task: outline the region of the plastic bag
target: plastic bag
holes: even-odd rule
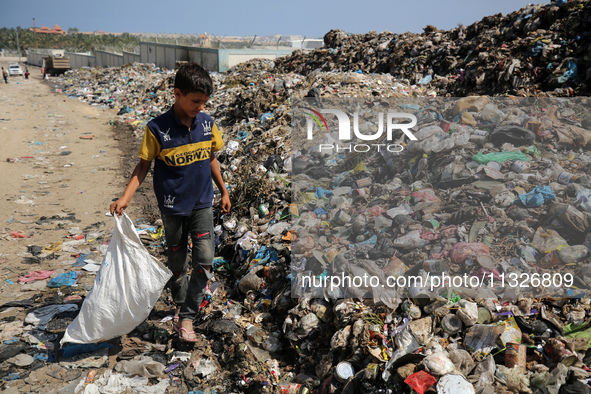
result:
[[[58,288],[67,286],[71,286],[75,284],[77,277],[76,272],[72,271],[65,273],[63,273],[52,279],[48,282],[47,287],[52,288]]]
[[[432,75],[429,74],[420,79],[417,83],[421,85],[424,85],[430,83],[432,80]]]
[[[453,394],[458,393],[467,394],[471,394],[475,393],[474,386],[463,377],[464,376],[451,374],[442,377],[438,383],[437,388],[437,394]]]
[[[408,377],[404,382],[409,385],[413,390],[420,394],[423,394],[425,391],[436,383],[436,379],[428,373],[424,371],[420,371],[413,374]]]
[[[141,394],[164,394],[170,384],[170,379],[161,379],[157,384],[149,385],[149,378],[137,376],[131,377],[125,374],[114,373],[109,369],[103,373],[102,377],[96,379],[94,383],[86,384],[83,377],[73,392],[85,394],[116,393],[131,392]]]
[[[464,243],[466,242],[459,242],[454,245],[450,253],[450,256],[453,262],[457,264],[463,264],[467,260],[471,258],[475,258],[481,255],[490,255],[490,250],[488,246],[480,242]]]
[[[570,60],[568,60],[566,64],[566,71],[558,78],[558,82],[560,83],[564,83],[571,79],[577,78],[576,77],[578,70],[577,65],[574,61]]]
[[[478,379],[474,385],[474,386],[477,391],[482,392],[485,388],[493,385],[495,379],[494,376],[496,369],[495,361],[492,355],[488,355],[480,364],[477,365],[472,374],[474,379]]]
[[[534,235],[531,245],[538,250],[543,252],[547,254],[555,250],[560,250],[569,246],[566,240],[559,235],[555,230],[550,229],[546,229],[539,227]]]
[[[421,234],[419,230],[413,230],[402,236],[397,238],[393,242],[393,246],[401,248],[406,250],[411,249],[421,248],[430,242],[427,240],[421,239]]]
[[[504,152],[494,152],[486,154],[480,152],[472,157],[473,160],[481,164],[486,164],[490,161],[495,161],[500,163],[509,160],[513,160],[528,161],[531,159],[523,153],[518,151],[514,152]]]
[[[460,300],[459,304],[461,308],[455,314],[461,319],[465,326],[470,327],[477,323],[478,319],[478,306],[476,303],[470,302],[466,300]]]
[[[105,341],[130,332],[146,319],[159,297],[163,288],[173,273],[147,251],[141,241],[129,216],[125,213],[121,218],[115,217],[116,226],[100,270],[97,274],[94,284],[83,304],[80,313],[67,329],[60,343],[91,343]]]
[[[515,146],[519,146],[530,145],[534,142],[535,138],[535,134],[530,130],[522,127],[510,125],[508,126],[500,126],[495,128],[489,137],[490,142],[497,146],[500,146],[505,143],[510,143]]]
[[[538,186],[528,193],[519,195],[515,201],[516,202],[520,202],[526,207],[530,208],[537,207],[542,205],[548,200],[555,200],[556,198],[550,186],[545,185],[543,186]]]
[[[456,367],[462,374],[462,375],[466,376],[475,368],[475,364],[470,354],[465,350],[459,349],[449,351],[449,357]]]
[[[591,190],[587,189],[582,189],[577,192],[576,197],[578,203],[580,208],[588,212],[591,212]]]
[[[115,367],[116,372],[125,372],[131,375],[137,375],[148,378],[155,378],[159,377],[163,374],[166,367],[160,363],[147,356],[142,355],[130,360],[121,360]]]
[[[452,361],[442,352],[436,352],[429,355],[423,359],[422,364],[425,366],[426,370],[433,374],[433,375],[442,376],[446,375],[455,371],[455,367]]]
[[[528,377],[524,373],[521,369],[517,368],[511,369],[505,367],[501,365],[497,365],[495,376],[511,391],[515,392],[528,391],[528,387],[530,386],[530,382]]]

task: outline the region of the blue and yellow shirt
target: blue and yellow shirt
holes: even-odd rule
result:
[[[138,154],[140,158],[149,161],[155,160],[153,184],[160,210],[164,214],[170,214],[188,216],[193,209],[211,207],[213,199],[213,189],[210,162],[211,154],[221,149],[224,145],[220,132],[210,116],[201,112],[196,116],[190,129],[177,118],[172,109],[154,119],[147,124],[142,143]]]

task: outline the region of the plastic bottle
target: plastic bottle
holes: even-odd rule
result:
[[[564,168],[557,163],[555,163],[551,169],[551,173],[550,176],[552,181],[557,181],[561,173],[565,172]]]
[[[417,170],[416,174],[415,179],[416,180],[424,179],[427,175],[428,167],[428,155],[424,153],[422,157],[419,161],[417,165]]]
[[[516,174],[513,178],[513,179],[518,180],[522,180],[531,183],[541,180],[541,178],[537,175],[539,174],[531,173],[523,173],[519,174]]]

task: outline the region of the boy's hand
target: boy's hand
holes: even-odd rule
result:
[[[115,213],[119,216],[121,216],[127,207],[130,201],[122,197],[110,205],[110,212],[113,216]]]
[[[231,204],[230,199],[228,194],[223,194],[221,197],[221,202],[220,206],[222,213],[229,213],[231,209]]]

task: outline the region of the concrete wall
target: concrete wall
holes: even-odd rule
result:
[[[291,41],[292,48],[295,49],[311,49],[320,48],[324,46],[324,40],[322,39],[307,39],[303,40],[295,40]]]
[[[186,60],[192,62],[195,62],[199,64],[204,68],[209,71],[219,71],[219,50],[215,49],[190,47],[188,50],[188,57]],[[177,59],[180,60],[184,60],[186,59]]]
[[[15,49],[2,49],[4,50],[0,51],[1,56],[8,57],[18,57],[19,55],[18,51]]]
[[[43,63],[42,62],[43,58],[47,55],[40,53],[27,52],[27,63],[35,66],[42,67]]]
[[[123,59],[123,55],[121,54],[112,53],[104,51],[95,50],[96,66],[101,67],[120,67],[124,64]]]
[[[68,53],[65,55],[70,56],[72,68],[87,67],[120,67],[126,64],[139,62],[144,63],[152,63],[159,67],[174,70],[176,61],[185,61],[196,62],[209,71],[222,72],[240,63],[256,58],[271,59],[291,54],[292,49],[283,49],[279,50],[271,49],[217,49],[193,47],[145,42],[140,42],[140,54],[126,52],[119,54],[96,50],[94,56],[88,55]],[[41,66],[41,60],[45,55],[31,51],[27,55],[29,64]]]
[[[279,57],[291,54],[293,52],[291,49],[285,50],[264,50],[244,49],[240,50],[236,49],[221,49],[219,52],[219,68],[217,71],[223,72],[236,65],[243,62],[257,58],[274,60]]]
[[[96,67],[96,58],[94,55],[90,55],[73,53],[65,53],[70,58],[70,62],[72,69],[80,68],[85,67]]]
[[[174,69],[176,60],[187,61],[188,57],[187,52],[189,47],[183,46],[145,42],[140,42],[140,63],[152,63],[159,67],[170,69]]]
[[[170,69],[174,69],[176,61],[186,61],[195,62],[201,65],[209,71],[223,72],[239,63],[256,58],[275,59],[278,57],[288,55],[292,53],[293,49],[273,50],[239,49],[219,49],[203,48],[163,44],[148,42],[140,42],[140,63],[152,63],[159,67]]]
[[[210,71],[218,71],[218,50],[216,49],[181,46],[148,42],[140,42],[140,63],[152,63],[159,67],[170,69],[174,69],[176,61],[188,61],[195,62],[201,65],[206,69]]]
[[[141,58],[139,54],[128,52],[123,51],[123,64],[131,64],[136,63],[141,61],[140,58]]]

